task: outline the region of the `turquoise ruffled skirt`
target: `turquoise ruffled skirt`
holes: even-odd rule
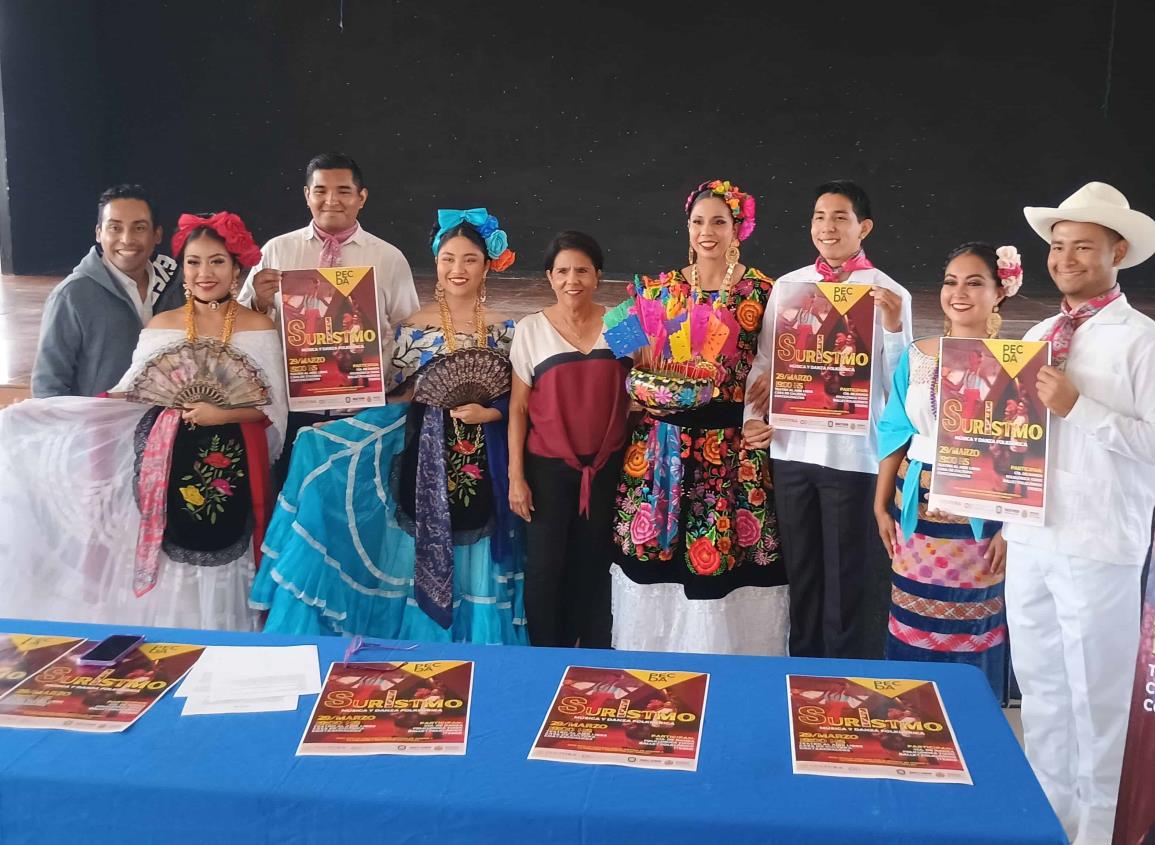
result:
[[[329,423],[321,428],[303,428],[295,441],[289,474],[262,547],[263,559],[251,593],[251,606],[268,611],[265,631],[295,634],[356,634],[385,639],[527,644],[523,597],[523,549],[519,530],[511,539],[511,562],[505,566],[491,558],[489,537],[455,548],[453,623],[449,629],[442,628],[417,606],[414,596],[414,538],[397,523],[395,498],[390,489],[390,469],[404,447],[407,404],[392,404]]]

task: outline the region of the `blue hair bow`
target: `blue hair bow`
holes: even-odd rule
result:
[[[435,256],[438,251],[443,237],[445,233],[463,223],[467,223],[474,227],[482,237],[488,241],[489,236],[498,230],[499,223],[496,217],[488,213],[486,208],[474,208],[469,210],[446,209],[438,209],[437,216],[439,230],[432,243],[432,249]]]

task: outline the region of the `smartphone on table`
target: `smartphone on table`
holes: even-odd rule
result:
[[[145,637],[134,635],[111,635],[95,645],[78,659],[79,664],[109,666],[115,664],[144,641]]]

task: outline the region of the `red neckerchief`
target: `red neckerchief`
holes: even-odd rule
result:
[[[1078,327],[1123,294],[1117,283],[1108,291],[1072,310],[1064,297],[1060,307],[1060,314],[1043,339],[1051,342],[1052,365],[1062,368],[1065,366],[1074,334]]]

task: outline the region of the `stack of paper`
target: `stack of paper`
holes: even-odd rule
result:
[[[187,699],[181,715],[291,711],[297,708],[299,695],[316,694],[321,690],[317,649],[314,645],[280,647],[251,647],[215,646],[207,648],[175,695]]]

